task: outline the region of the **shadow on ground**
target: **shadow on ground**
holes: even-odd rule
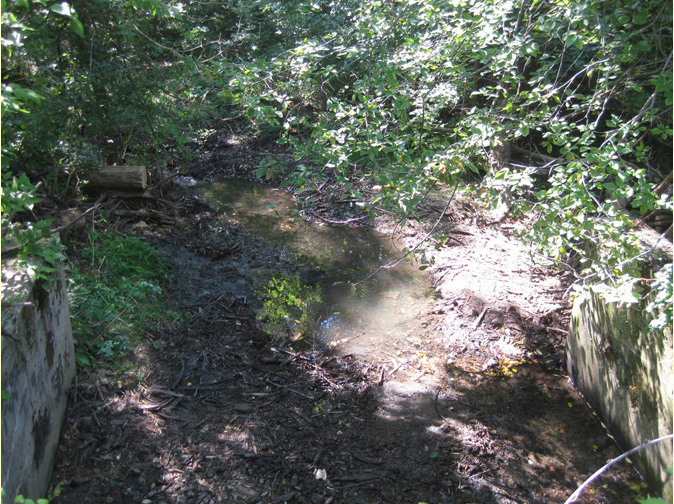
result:
[[[171,305],[183,312],[183,324],[158,331],[140,345],[123,370],[82,373],[74,390],[63,441],[58,453],[54,481],[62,483],[62,491],[52,504],[77,503],[292,503],[562,503],[588,475],[620,452],[582,400],[561,375],[554,377],[534,363],[473,372],[448,364],[436,369],[432,383],[347,355],[294,351],[258,329],[252,302],[251,268],[273,268],[293,273],[298,267],[282,248],[271,247],[237,227],[209,230],[227,235],[218,259],[213,259],[213,244],[200,234],[214,224],[208,209],[193,201],[184,207],[186,217],[168,232],[150,232],[145,236],[162,250],[174,275],[167,292]],[[618,469],[592,487],[578,503],[634,503],[629,486],[641,484],[633,471]]]

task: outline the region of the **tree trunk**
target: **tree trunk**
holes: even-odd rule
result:
[[[145,166],[129,166],[123,167],[119,166],[103,166],[91,174],[88,183],[88,188],[106,189],[143,190],[147,187],[147,172]]]

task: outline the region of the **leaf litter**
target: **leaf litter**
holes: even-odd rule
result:
[[[570,305],[562,297],[568,280],[560,273],[532,264],[526,248],[513,235],[517,222],[489,225],[489,215],[467,199],[458,198],[443,218],[440,230],[453,238],[433,253],[429,271],[436,291],[433,301],[396,343],[364,357],[349,352],[348,342],[336,351],[297,348],[262,331],[257,322],[252,277],[255,270],[269,268],[297,275],[305,268],[281,246],[271,245],[235,223],[223,229],[212,208],[178,190],[172,195],[181,215],[168,226],[121,222],[119,230],[140,235],[162,251],[173,277],[165,292],[172,308],[182,311],[183,323],[162,328],[141,344],[120,368],[79,372],[52,480],[63,484],[53,503],[293,503],[563,503],[584,479],[621,451],[565,375],[563,352]],[[195,177],[252,176],[262,142],[244,141],[203,152],[190,171]],[[577,501],[587,503],[631,503],[643,485],[633,468],[626,464],[604,476]],[[373,224],[382,232],[396,232],[408,248],[415,245],[441,213],[444,200],[441,192],[424,201],[421,220],[401,228],[384,215]],[[310,195],[315,202],[311,212],[328,220],[347,220],[337,187],[327,183]]]

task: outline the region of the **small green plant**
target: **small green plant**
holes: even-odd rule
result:
[[[672,502],[667,501],[661,497],[651,497],[649,493],[646,499],[637,499],[638,502],[642,504],[672,504]],[[666,468],[666,472],[670,474],[670,475],[673,474],[673,468],[671,467],[667,469]]]
[[[257,317],[266,333],[287,336],[294,340],[299,339],[316,324],[318,316],[318,308],[322,302],[320,290],[316,287],[303,284],[299,278],[281,273],[274,273],[266,283],[259,285],[256,289],[256,297],[264,304]]]
[[[56,263],[64,258],[62,252],[64,248],[56,237],[52,235],[50,228],[52,219],[35,220],[21,219],[22,214],[32,214],[33,207],[42,200],[34,195],[36,188],[24,173],[15,176],[5,171],[2,175],[2,197],[1,201],[2,229],[2,243],[3,253],[8,248],[13,248],[16,252],[19,267],[25,268],[29,278],[33,283],[42,280],[41,285],[48,291],[55,277]]]
[[[26,498],[22,495],[17,495],[14,500],[14,504],[49,504],[49,499],[42,498],[35,500]],[[5,492],[3,488],[0,492],[1,498],[0,504],[5,504]]]
[[[268,181],[275,181],[278,175],[284,175],[287,163],[283,160],[271,156],[267,156],[260,161],[256,170],[255,173],[258,178],[263,178]]]
[[[77,362],[82,366],[93,366],[102,361],[114,361],[132,348],[132,344],[154,327],[177,320],[178,315],[163,308],[161,302],[161,285],[167,278],[166,267],[159,253],[149,245],[135,238],[127,238],[112,234],[104,235],[92,230],[89,236],[90,244],[81,251],[81,258],[69,279],[69,293]]]

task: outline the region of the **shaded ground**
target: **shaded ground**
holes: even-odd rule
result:
[[[64,483],[56,503],[239,503],[563,503],[581,482],[620,451],[563,373],[563,346],[569,307],[561,298],[566,286],[557,273],[532,267],[525,250],[511,236],[514,224],[489,225],[489,217],[468,201],[457,199],[440,225],[451,238],[437,253],[431,270],[438,296],[398,343],[369,356],[357,358],[342,347],[339,353],[299,352],[265,334],[257,327],[251,280],[254,271],[271,268],[296,275],[304,267],[283,249],[271,246],[234,223],[224,227],[204,202],[175,193],[179,216],[169,224],[125,222],[125,231],[142,235],[162,251],[174,276],[166,292],[170,304],[184,314],[184,323],[156,333],[137,349],[122,373],[101,370],[78,377],[53,479]],[[236,142],[223,134],[211,140],[190,173],[196,177],[250,174],[260,155],[275,149],[258,142]],[[631,503],[640,479],[628,466],[621,466],[599,481],[577,502]],[[441,192],[424,202],[422,223],[399,229],[383,216],[374,223],[380,230],[398,231],[408,246],[416,244],[440,215],[447,195]],[[326,182],[312,211],[330,220],[344,216],[349,207],[335,201],[336,191]]]

